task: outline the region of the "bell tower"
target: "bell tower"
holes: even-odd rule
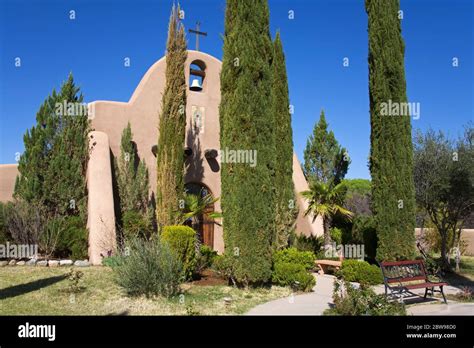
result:
[[[195,60],[190,63],[189,77],[190,75],[189,82],[189,90],[195,92],[199,92],[203,91],[205,83],[206,71],[206,64],[201,60]]]

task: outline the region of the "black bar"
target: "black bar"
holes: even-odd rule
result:
[[[10,345],[34,345],[43,344],[47,345],[90,344],[106,345],[113,344],[129,344],[134,346],[147,343],[166,344],[183,344],[189,346],[199,345],[244,344],[248,343],[260,345],[281,344],[293,347],[298,344],[310,344],[314,347],[324,343],[334,346],[340,345],[351,346],[357,344],[384,346],[386,344],[426,346],[434,346],[443,345],[451,347],[460,345],[472,347],[474,341],[472,331],[474,322],[472,316],[454,316],[450,317],[432,316],[377,317],[295,316],[291,317],[261,316],[230,316],[218,317],[214,316],[136,317],[119,316],[101,317],[95,316],[67,317],[15,317],[0,317],[0,346],[4,348]],[[19,325],[27,323],[38,325],[55,325],[55,341],[50,343],[46,338],[18,338]],[[406,334],[419,334],[424,335],[429,333],[456,334],[454,338],[409,338]],[[436,325],[444,325],[445,329],[434,329]]]

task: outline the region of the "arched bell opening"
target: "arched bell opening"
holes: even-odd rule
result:
[[[189,90],[196,92],[201,92],[205,89],[206,66],[204,62],[200,60],[195,60],[190,64],[189,83]]]

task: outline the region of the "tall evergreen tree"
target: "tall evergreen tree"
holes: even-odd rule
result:
[[[14,194],[14,198],[24,200],[30,203],[43,204],[45,198],[43,192],[44,187],[43,183],[46,173],[48,165],[50,146],[46,146],[51,142],[52,134],[54,134],[53,124],[54,112],[54,102],[58,99],[56,91],[54,89],[52,94],[46,98],[36,115],[36,122],[38,123],[25,133],[23,137],[24,145],[25,149],[19,160],[18,170],[19,174],[16,179]]]
[[[319,121],[314,127],[313,134],[308,138],[306,147],[304,151],[304,164],[303,169],[306,176],[309,181],[336,185],[340,183],[346,174],[350,163],[350,159],[345,148],[341,148],[332,130],[328,132],[328,125],[326,121],[324,112],[322,109]]]
[[[62,116],[58,120],[58,135],[53,146],[48,169],[44,184],[47,189],[46,194],[47,200],[52,206],[57,207],[57,212],[61,215],[80,215],[85,218],[87,214],[87,191],[86,174],[88,159],[88,139],[87,135],[90,129],[86,106],[80,88],[75,85],[72,74],[70,74],[68,80],[62,87],[60,93],[60,102],[63,101]],[[56,115],[61,108],[56,103]]]
[[[368,16],[369,50],[369,77],[371,136],[370,168],[372,179],[372,209],[374,214],[378,239],[377,260],[390,260],[412,258],[414,250],[415,207],[413,170],[413,149],[412,145],[410,115],[402,111],[399,115],[387,116],[382,114],[383,107],[389,103],[399,106],[407,102],[404,66],[404,44],[401,34],[401,25],[398,13],[400,8],[398,0],[366,0],[365,5]]]
[[[54,90],[41,106],[36,118],[38,124],[24,135],[25,150],[19,161],[19,174],[15,188],[15,196],[26,201],[43,205],[51,215],[81,215],[85,221],[87,201],[86,172],[88,157],[88,140],[87,135],[90,129],[86,106],[79,88],[75,84],[71,73],[67,81],[62,85],[59,94]]]
[[[273,114],[275,118],[274,124],[275,134],[275,151],[275,199],[276,205],[274,249],[284,248],[287,245],[290,233],[294,229],[297,213],[292,176],[293,172],[293,143],[292,136],[291,115],[289,109],[289,95],[286,69],[285,58],[279,32],[277,32],[274,42],[274,49],[272,65],[273,74],[272,93]]]
[[[272,91],[272,71],[271,64],[273,47],[269,32],[269,8],[266,0],[243,1],[239,0],[228,0],[226,9],[223,60],[221,75],[220,134],[220,145],[223,150],[255,150],[258,156],[257,164],[253,167],[243,163],[222,163],[221,169],[223,224],[226,253],[233,258],[234,279],[244,284],[267,282],[271,275],[272,241],[274,237],[275,204],[274,195],[274,177],[275,143],[271,97]]]
[[[184,28],[179,19],[180,8],[173,6],[169,24],[166,59],[166,83],[162,103],[162,109],[159,121],[159,134],[157,154],[157,180],[156,203],[157,222],[161,226],[179,223],[179,201],[183,198],[184,186],[184,154],[183,149],[185,141],[186,113],[186,90],[185,69],[184,65],[187,57],[187,51]]]
[[[118,158],[116,171],[117,175],[117,182],[120,200],[121,214],[131,211],[138,212],[143,214],[147,211],[148,205],[148,193],[149,189],[148,176],[148,171],[145,162],[139,159],[133,140],[133,135],[131,129],[130,123],[128,123],[126,128],[122,132],[120,152],[120,157]]]

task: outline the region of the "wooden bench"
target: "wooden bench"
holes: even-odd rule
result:
[[[341,268],[342,263],[341,261],[333,260],[316,260],[315,262],[319,269],[318,273],[320,274],[324,274],[326,273],[328,268],[331,267],[337,268],[335,269],[338,270]]]
[[[385,295],[389,296],[388,291],[390,291],[390,295],[396,298],[403,299],[404,295],[409,294],[417,296],[417,294],[412,293],[411,290],[426,288],[425,289],[424,300],[429,292],[431,292],[432,297],[436,291],[442,294],[445,303],[447,303],[443,290],[443,286],[448,285],[446,282],[433,282],[429,280],[426,271],[425,266],[422,260],[408,260],[410,261],[382,262],[380,264],[384,280],[385,290]],[[439,287],[439,290],[435,290],[435,287]]]

